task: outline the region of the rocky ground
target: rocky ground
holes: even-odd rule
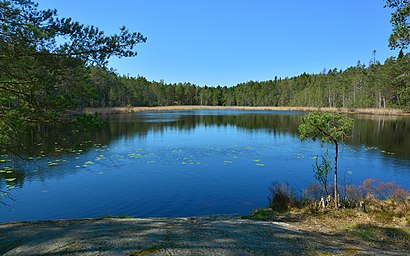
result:
[[[342,232],[334,232],[326,229],[310,228],[294,223],[250,220],[230,217],[204,217],[202,218],[179,218],[127,219],[109,218],[28,222],[0,223],[0,254],[7,255],[150,255],[409,255],[409,249],[406,244],[400,247],[386,247],[374,246],[370,243],[365,243],[356,237]]]

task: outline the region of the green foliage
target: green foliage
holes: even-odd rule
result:
[[[353,119],[349,118],[342,114],[334,113],[312,112],[302,118],[302,123],[298,128],[300,135],[301,140],[309,139],[309,138],[314,140],[319,139],[322,143],[327,142],[333,143],[337,142],[342,142],[346,140],[350,134],[353,126]]]
[[[81,100],[82,107],[153,106],[191,105],[236,106],[298,106],[321,107],[368,108],[395,108],[410,109],[410,77],[407,72],[410,68],[410,54],[405,54],[400,59],[392,58],[387,59],[383,65],[377,61],[366,67],[360,63],[343,71],[334,69],[317,74],[303,74],[296,77],[263,81],[251,81],[231,87],[223,86],[210,87],[206,86],[199,86],[189,83],[180,83],[168,84],[163,82],[149,81],[141,76],[137,77],[119,76],[111,70],[90,67],[89,85],[86,89],[94,96]]]
[[[319,139],[322,143],[327,142],[334,144],[335,150],[334,173],[334,188],[333,199],[335,203],[335,208],[339,207],[338,206],[338,199],[337,201],[339,195],[338,190],[338,150],[339,144],[347,139],[350,134],[352,130],[353,124],[353,119],[337,113],[332,113],[312,112],[302,117],[302,124],[298,128],[300,135],[301,140],[309,139],[309,138],[314,140]]]
[[[319,164],[318,157],[315,158],[315,165],[313,166],[314,178],[321,184],[323,189],[327,196],[328,193],[329,195],[328,188],[328,175],[331,171],[332,169],[331,164],[331,160],[327,149],[325,153],[326,154],[321,155],[321,161]]]
[[[81,127],[90,128],[97,128],[101,127],[104,123],[99,117],[98,114],[91,115],[89,114],[82,114],[76,116],[76,121]]]
[[[63,121],[67,110],[76,110],[89,107],[196,105],[246,106],[297,106],[363,108],[373,107],[384,108],[384,107],[410,109],[410,54],[400,54],[398,58],[388,58],[383,65],[373,59],[368,68],[360,62],[344,71],[335,69],[325,70],[319,74],[304,74],[289,78],[276,78],[266,81],[249,81],[232,87],[220,86],[213,87],[205,86],[201,87],[190,83],[167,84],[162,81],[149,81],[143,77],[120,76],[103,66],[111,56],[128,57],[136,55],[135,46],[147,40],[140,33],[130,33],[125,27],[116,35],[107,36],[96,27],[83,25],[68,18],[58,18],[56,10],[39,10],[37,4],[28,0],[8,0],[0,2],[0,18],[1,22],[0,49],[0,145],[4,146],[17,137],[17,131],[21,131],[24,126]],[[400,9],[403,17],[408,7],[407,1],[387,1],[386,6]]]
[[[410,12],[410,2],[407,0],[386,0],[386,7],[392,8],[395,11],[391,15],[391,19],[390,21],[393,27],[393,31],[389,38],[389,45],[391,49],[397,49],[395,48],[406,49],[410,42],[410,24],[409,20]]]
[[[243,219],[251,219],[264,220],[268,220],[272,219],[274,215],[274,211],[270,208],[265,208],[261,209],[256,209],[251,212],[251,214],[243,216],[240,217]]]
[[[147,41],[140,33],[130,33],[125,27],[121,28],[119,34],[108,36],[94,26],[87,26],[74,21],[70,18],[58,18],[56,10],[39,10],[37,4],[29,0],[7,0],[0,2],[0,19],[1,23],[0,40],[0,116],[2,120],[0,124],[0,144],[3,146],[8,144],[24,126],[35,125],[41,123],[63,121],[67,109],[81,108],[87,100],[93,96],[88,66],[96,65],[104,66],[110,57],[114,56],[123,57],[131,57],[137,54],[134,48],[136,44]]]

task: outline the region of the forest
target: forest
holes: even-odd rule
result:
[[[118,34],[108,35],[93,25],[85,25],[71,19],[58,17],[56,10],[40,10],[37,3],[29,0],[7,0],[0,2],[0,143],[4,145],[15,139],[17,133],[26,127],[46,123],[60,123],[72,120],[72,115],[86,107],[197,105],[228,106],[298,106],[364,108],[393,108],[410,109],[410,54],[405,52],[409,42],[409,22],[410,6],[407,0],[386,0],[386,7],[393,9],[391,22],[393,29],[389,42],[390,49],[400,49],[398,56],[391,57],[381,63],[374,58],[367,66],[359,62],[346,70],[328,69],[316,74],[304,73],[295,77],[276,77],[268,81],[249,81],[229,87],[198,85],[188,83],[169,84],[163,81],[149,81],[143,76],[134,77],[121,75],[106,67],[111,57],[133,57],[137,55],[136,45],[147,42],[147,38],[138,32],[131,32],[125,27],[121,27]]]
[[[289,78],[276,78],[266,81],[248,81],[231,87],[223,86],[201,86],[189,83],[168,84],[163,81],[149,81],[143,76],[134,77],[122,76],[104,68],[90,67],[86,68],[87,77],[83,84],[86,85],[86,91],[90,93],[77,107],[107,107],[191,105],[230,106],[302,106],[325,107],[362,108],[393,108],[410,109],[410,54],[404,54],[401,50],[399,56],[389,58],[382,64],[378,61],[373,61],[367,66],[359,62],[355,65],[344,70],[331,69],[325,70],[318,74],[310,74],[304,73],[298,76]]]

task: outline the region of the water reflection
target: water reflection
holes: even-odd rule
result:
[[[69,127],[61,127],[39,126],[36,131],[30,131],[22,140],[25,145],[31,145],[27,149],[18,151],[22,154],[35,156],[42,155],[62,155],[68,153],[74,148],[80,148],[84,149],[96,143],[106,145],[122,137],[144,137],[150,132],[163,132],[167,129],[175,129],[188,132],[199,126],[215,126],[219,127],[234,126],[247,131],[262,131],[274,134],[286,133],[297,137],[297,128],[300,123],[301,112],[281,112],[273,113],[268,111],[252,112],[230,111],[180,111],[178,112],[144,113],[112,115],[104,118],[106,122],[102,129],[75,132]],[[355,120],[353,135],[348,144],[359,146],[377,147],[386,151],[395,153],[397,157],[410,159],[410,118],[406,117],[358,116],[353,116]],[[88,141],[93,141],[91,145],[84,142]]]
[[[220,179],[220,187],[227,187],[226,180],[235,181],[242,186],[250,186],[250,190],[258,188],[263,190],[250,196],[265,198],[266,189],[273,178],[285,176],[295,182],[306,182],[301,177],[305,176],[311,178],[312,157],[322,150],[316,143],[300,144],[297,129],[303,113],[299,112],[247,111],[174,111],[172,112],[149,112],[106,116],[104,126],[97,130],[80,130],[76,127],[64,126],[39,126],[25,134],[20,141],[27,147],[23,148],[17,145],[14,149],[18,155],[0,157],[0,190],[11,190],[24,192],[26,187],[46,183],[51,180],[72,193],[72,186],[79,184],[104,194],[99,187],[108,185],[100,182],[109,182],[110,186],[117,186],[119,191],[129,189],[126,184],[134,178],[147,195],[154,192],[146,190],[151,186],[150,182],[156,182],[162,178],[180,190],[180,179],[187,179],[183,186],[192,186],[193,191],[202,185],[206,191],[210,190],[207,184],[199,182],[209,180],[212,184]],[[410,167],[410,117],[353,116],[355,120],[353,135],[348,142],[343,157],[349,161],[342,161],[341,170],[354,169],[356,179],[361,179],[371,176],[387,177],[394,173],[395,177],[409,177]],[[256,168],[271,170],[263,174],[263,179],[257,176],[262,174],[248,172]],[[118,169],[120,174],[107,177],[105,181],[102,174]],[[213,194],[204,196],[204,202],[215,196],[216,202],[222,199]],[[193,171],[188,177],[181,169],[190,167]],[[232,187],[231,191],[221,191],[222,194],[230,192],[236,195],[238,191]],[[160,216],[182,216],[178,213],[164,214]],[[124,178],[123,184],[111,180]],[[69,179],[75,179],[75,184],[66,184]],[[181,205],[187,201],[179,194]],[[125,204],[133,198],[121,198]],[[368,170],[365,172],[356,172],[356,168]],[[235,170],[235,177],[229,176],[231,171]],[[44,196],[47,201],[55,195]],[[91,217],[89,213],[78,217]],[[144,180],[148,177],[153,178],[149,182]],[[138,193],[132,189],[129,194]],[[218,212],[227,213],[223,208]],[[162,176],[154,175],[159,171]],[[78,215],[64,216],[61,217],[74,217]],[[261,185],[264,180],[268,185]],[[148,211],[145,216],[152,216]],[[196,213],[192,207],[191,213]],[[184,195],[191,193],[187,190]],[[101,208],[94,211],[101,212]],[[111,191],[112,195],[118,192]]]
[[[209,127],[213,126],[220,127],[232,126],[248,132],[265,132],[274,136],[284,134],[298,137],[297,129],[301,121],[302,112],[270,111],[175,111],[171,112],[153,112],[113,115],[104,117],[105,123],[101,129],[79,130],[75,127],[63,126],[38,126],[36,130],[29,131],[21,140],[22,144],[27,145],[23,148],[18,146],[14,149],[20,156],[8,156],[12,163],[22,162],[18,159],[22,156],[27,159],[38,159],[48,157],[59,157],[76,154],[79,150],[84,152],[95,146],[108,145],[121,138],[130,138],[134,137],[143,138],[149,133],[163,133],[168,130],[176,130],[188,133],[199,126]],[[389,117],[364,115],[360,116],[356,115],[353,133],[347,144],[359,147],[364,146],[369,149],[378,149],[390,156],[394,154],[394,157],[410,160],[410,117]],[[6,179],[10,179],[10,170],[0,174]],[[15,179],[25,175],[19,174],[14,174]]]

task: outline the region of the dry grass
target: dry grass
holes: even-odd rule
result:
[[[298,230],[302,232],[311,234],[313,240],[317,242],[318,237],[313,234],[326,234],[337,240],[343,239],[362,248],[367,247],[390,251],[405,251],[410,249],[410,225],[406,217],[394,217],[388,220],[379,217],[378,214],[370,213],[365,213],[356,209],[340,209],[336,211],[332,209],[320,212],[309,213],[301,209],[293,209],[285,213],[278,213],[269,208],[255,210],[251,215],[243,217],[245,218],[285,222],[290,224]],[[312,254],[318,255],[316,252]]]
[[[184,110],[261,110],[284,111],[317,111],[328,112],[351,113],[357,114],[376,115],[401,116],[410,116],[410,112],[398,109],[392,109],[362,108],[353,109],[349,108],[334,108],[302,107],[260,107],[238,106],[162,106],[158,107],[118,107],[96,108],[87,108],[83,110],[83,113],[88,114],[92,114],[97,113],[102,115],[113,114],[127,113],[149,111],[161,111]]]
[[[331,234],[335,237],[346,239],[354,244],[366,247],[370,247],[389,251],[402,250],[410,250],[410,192],[403,189],[395,183],[378,181],[374,179],[367,179],[360,185],[351,185],[346,192],[349,204],[346,204],[346,199],[341,206],[341,208],[335,210],[331,202],[329,207],[323,208],[319,206],[318,200],[314,193],[307,194],[299,198],[294,197],[294,193],[290,193],[291,190],[285,185],[276,184],[271,191],[272,193],[270,208],[254,210],[249,216],[244,216],[244,218],[274,221],[282,221],[290,223],[305,233],[318,234]],[[275,209],[275,205],[281,205],[280,211]],[[299,200],[298,204],[290,203]],[[287,212],[281,211],[286,208],[287,203]],[[359,207],[359,202],[362,202],[362,207]],[[286,196],[286,200],[282,199]]]

